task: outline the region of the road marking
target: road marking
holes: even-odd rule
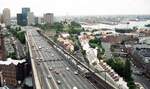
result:
[[[60,75],[62,79],[69,89],[73,89],[68,85],[70,84],[66,83],[67,81],[62,75],[61,73]]]

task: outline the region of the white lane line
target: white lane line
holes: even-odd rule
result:
[[[49,81],[46,77],[47,86],[48,84],[49,89],[52,89],[49,83]]]
[[[64,82],[68,88],[68,89],[72,89],[70,85],[67,83],[66,84],[67,80],[61,75],[63,74],[60,74],[61,77]]]
[[[59,88],[56,83],[51,73],[48,68],[48,66],[47,68],[44,62],[43,64],[48,71],[49,73],[52,77],[53,82],[56,88],[56,89],[60,89]],[[37,49],[38,49],[38,47],[33,37],[31,36],[34,43]],[[39,51],[38,50],[39,55],[42,57],[43,60],[44,58],[41,52]]]

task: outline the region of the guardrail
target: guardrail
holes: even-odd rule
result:
[[[81,62],[75,57],[65,50],[51,39],[50,38],[39,31],[38,31],[40,34],[41,35],[48,40],[49,43],[54,45],[60,49],[65,53],[68,55],[78,63],[81,65],[83,66],[81,67],[84,67],[86,69],[95,76],[99,77],[102,82],[106,84],[110,87],[112,88],[110,89],[117,89],[117,88],[107,81],[104,81],[106,80],[102,78],[99,74],[95,73],[95,71],[94,71],[88,67],[88,66]]]
[[[26,33],[25,38],[27,42],[28,47],[29,45],[29,51],[31,60],[32,72],[33,70],[32,74],[33,72],[34,84],[35,85],[34,89],[42,89],[39,81],[37,71],[35,65],[35,63],[33,59],[31,47],[29,43],[29,40]]]

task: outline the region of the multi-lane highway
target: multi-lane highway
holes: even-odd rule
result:
[[[38,78],[43,89],[95,89],[95,87],[85,78],[81,76],[77,69],[67,61],[66,57],[62,56],[63,54],[59,53],[53,46],[48,43],[46,39],[41,36],[36,30],[36,28],[27,28],[26,31],[27,31],[27,35],[31,42],[30,43],[32,46],[32,51],[34,56],[33,57],[38,75]]]

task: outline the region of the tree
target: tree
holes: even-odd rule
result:
[[[51,27],[57,30],[56,31],[56,32],[60,32],[63,31],[64,26],[63,25],[63,24],[59,22],[55,22]]]
[[[131,76],[132,71],[131,70],[131,64],[129,59],[126,60],[125,63],[123,62],[124,61],[119,58],[113,58],[111,59],[110,59],[106,61],[108,65],[109,65],[113,68],[112,69],[116,70],[114,71],[117,72],[120,76],[124,78],[127,83],[127,84],[129,88],[130,89],[136,89],[136,85],[135,85],[133,80]]]
[[[131,64],[129,60],[127,59],[125,62],[124,72],[125,76],[124,74],[126,80],[128,81],[131,80],[131,72],[132,74],[131,68]]]
[[[16,53],[14,52],[10,53],[9,53],[8,57],[13,58],[11,59],[16,59]]]
[[[72,27],[80,27],[82,26],[78,23],[74,21],[72,21],[71,24]]]
[[[22,44],[25,44],[25,32],[18,32],[16,37],[17,37]]]

